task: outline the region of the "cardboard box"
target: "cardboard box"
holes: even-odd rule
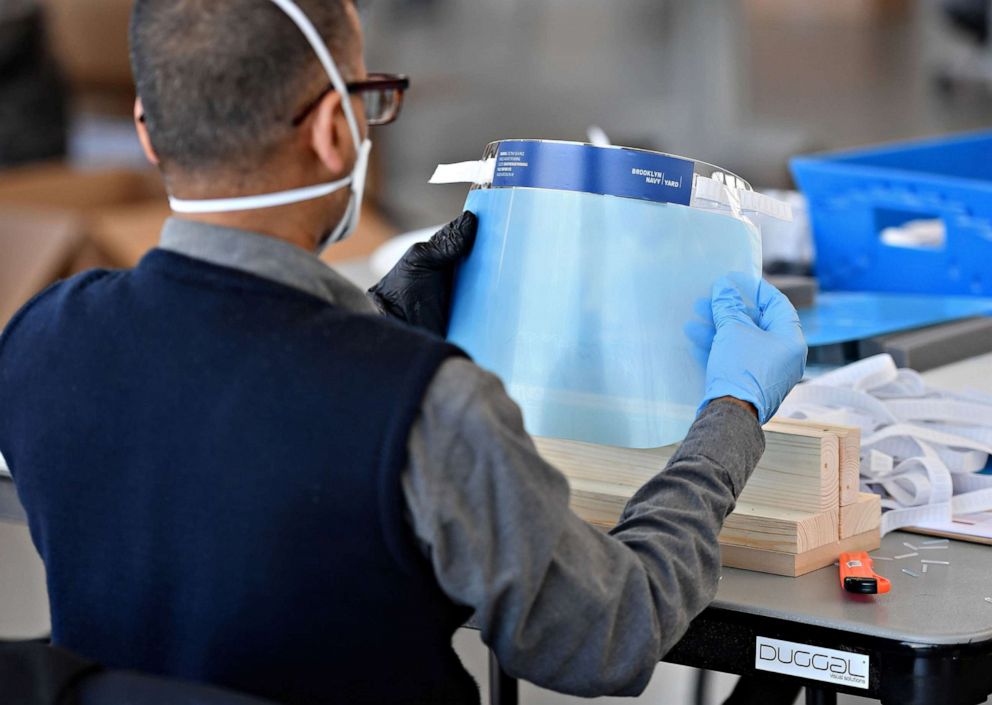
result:
[[[8,170],[0,173],[0,214],[12,209],[22,212],[31,211],[40,217],[55,214],[74,219],[83,237],[63,275],[96,266],[119,267],[133,266],[144,252],[155,244],[162,224],[169,212],[164,189],[157,173],[152,170],[109,169],[103,170],[78,170],[61,163],[49,163]],[[136,220],[133,215],[136,208],[142,213],[142,218]],[[129,233],[123,229],[129,226],[133,229]]]
[[[35,294],[64,274],[71,266],[84,241],[84,237],[77,218],[64,212],[40,213],[34,210],[20,210],[6,208],[0,210],[0,315],[0,330],[17,310]]]
[[[333,263],[358,258],[368,258],[377,248],[399,232],[395,226],[384,218],[382,214],[373,206],[366,203],[363,207],[357,231],[349,238],[342,242],[329,246],[320,257],[324,262]]]
[[[45,9],[49,41],[53,53],[66,75],[75,96],[86,111],[117,115],[130,115],[134,92],[129,60],[128,31],[132,0],[41,0]]]
[[[43,0],[50,41],[54,52],[72,82],[83,87],[114,88],[131,88],[132,82],[129,60],[128,31],[133,0]]]
[[[133,267],[146,252],[156,246],[163,223],[170,213],[163,185],[157,172],[153,170],[108,169],[104,170],[77,170],[63,164],[44,164],[0,172],[0,213],[7,207],[44,213],[54,212],[75,217],[84,236],[89,253],[81,262],[99,262],[102,266]],[[398,230],[367,203],[363,209],[358,231],[349,239],[331,247],[321,256],[328,262],[368,256]]]
[[[96,170],[79,170],[62,163],[47,163],[16,168],[0,172],[0,203],[49,209],[55,208],[87,213],[106,207],[132,203],[144,200],[158,200],[165,203],[165,190],[157,173],[152,170],[106,169]]]

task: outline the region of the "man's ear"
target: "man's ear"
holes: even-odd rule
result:
[[[160,161],[158,156],[154,149],[149,136],[145,122],[144,111],[141,98],[137,96],[134,106],[134,121],[139,140],[146,157],[151,164],[158,166]]]
[[[322,163],[331,173],[333,178],[337,178],[346,171],[346,154],[355,149],[350,146],[351,140],[348,126],[341,105],[341,95],[336,91],[331,91],[321,101],[315,110],[311,126],[310,142],[313,149]]]

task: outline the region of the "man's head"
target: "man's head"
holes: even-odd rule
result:
[[[331,91],[301,125],[293,125],[293,117],[328,85],[329,79],[310,44],[293,21],[270,0],[136,0],[131,23],[131,60],[138,96],[135,114],[144,114],[138,131],[160,165],[172,192],[194,198],[245,194],[336,179],[348,173],[354,163],[356,147],[348,129],[338,92]],[[346,82],[365,77],[361,31],[353,0],[295,0],[323,38]],[[353,108],[363,134],[365,129],[360,100],[353,97]],[[332,200],[345,203],[346,194]]]

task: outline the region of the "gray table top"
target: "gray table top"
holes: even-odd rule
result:
[[[714,605],[732,610],[911,642],[948,645],[992,640],[992,605],[983,599],[992,596],[992,547],[951,541],[947,550],[925,550],[919,556],[896,561],[875,561],[875,571],[892,581],[892,593],[880,596],[856,596],[841,591],[837,567],[831,566],[794,579],[748,571],[726,568]],[[992,394],[992,353],[927,371],[922,375],[929,385],[955,390],[976,389]],[[911,552],[902,542],[918,546],[929,537],[894,531],[883,539],[881,548],[871,554],[890,557]],[[951,566],[931,565],[925,575],[921,572],[920,558],[949,561]],[[920,579],[902,572],[903,567],[921,573]]]
[[[832,565],[796,578],[785,577],[725,567],[714,606],[745,613],[800,622],[806,624],[919,644],[965,644],[992,640],[992,605],[983,598],[992,597],[992,546],[950,541],[946,550],[920,550],[918,556],[897,560],[874,562],[874,571],[892,581],[891,593],[875,596],[853,595],[840,589],[838,568]],[[881,548],[870,555],[890,557],[913,552],[904,542],[918,547],[930,537],[894,531],[883,539]],[[951,565],[929,565],[927,574],[922,573],[920,559],[948,561]],[[919,579],[903,572],[903,568],[917,572]]]
[[[920,644],[964,644],[992,640],[992,604],[983,599],[992,596],[992,547],[950,540],[947,550],[922,550],[917,557],[875,563],[875,571],[892,580],[892,592],[886,595],[866,596],[848,594],[840,588],[837,568],[833,565],[795,579],[730,568],[724,569],[714,606],[739,612]],[[11,481],[0,477],[0,521],[24,522],[23,515]],[[880,549],[872,554],[891,557],[911,552],[902,542],[919,546],[927,537],[894,531],[884,538]],[[921,572],[920,558],[949,561],[950,565],[930,565],[926,575]],[[919,579],[903,573],[902,567],[920,573]],[[30,541],[25,530],[21,542]],[[11,564],[4,557],[5,568],[10,570]]]

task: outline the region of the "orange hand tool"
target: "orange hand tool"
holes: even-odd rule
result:
[[[867,552],[860,552],[846,552],[841,554],[839,560],[840,583],[843,589],[849,592],[861,594],[877,594],[888,593],[892,587],[889,580],[874,573],[872,567],[873,563]]]

